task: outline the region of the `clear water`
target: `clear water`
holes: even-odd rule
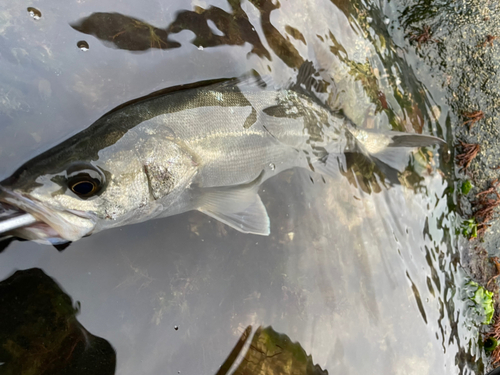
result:
[[[401,185],[377,192],[362,191],[351,178],[325,179],[304,170],[287,171],[264,183],[260,192],[271,219],[271,236],[265,237],[241,234],[196,212],[100,233],[75,243],[61,253],[51,247],[17,241],[0,255],[0,280],[19,269],[40,268],[81,306],[77,319],[89,332],[110,342],[117,354],[116,374],[216,374],[247,327],[269,327],[298,343],[329,374],[462,374],[479,371],[475,361],[481,353],[472,343],[478,332],[466,314],[459,288],[465,282],[459,268],[449,181],[450,156],[445,151],[425,150],[412,156]],[[101,1],[39,3],[40,18],[11,2],[0,5],[0,119],[0,180],[6,177],[26,160],[86,127],[109,110],[129,100],[169,86],[215,78],[239,76],[253,69],[283,84],[295,76],[299,66],[307,59],[323,70],[321,78],[331,86],[319,97],[341,109],[361,127],[423,132],[452,140],[443,94],[397,28],[397,14],[387,5],[288,0],[279,4],[268,1],[221,1],[117,2]],[[233,373],[249,347],[248,342],[228,373]]]

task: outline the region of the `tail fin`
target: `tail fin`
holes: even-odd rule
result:
[[[400,184],[399,175],[407,166],[409,153],[416,148],[447,144],[442,139],[426,135],[402,133],[393,131],[383,132],[368,131],[355,128],[346,133],[352,134],[347,139],[345,151],[342,155],[334,154],[328,154],[314,167],[319,173],[335,176],[341,174],[348,178],[350,182],[356,185],[366,192],[379,191],[383,186]]]
[[[402,171],[406,166],[408,162],[408,156],[415,148],[446,144],[446,142],[439,138],[433,136],[417,134],[412,134],[392,131],[382,132],[376,132],[358,131],[355,135],[356,139],[362,144],[368,154],[373,158],[398,171]]]
[[[447,143],[445,141],[437,137],[427,135],[417,134],[413,134],[391,131],[383,133],[390,138],[391,142],[387,147],[413,147],[411,148],[420,147],[426,147],[436,145],[444,145]]]

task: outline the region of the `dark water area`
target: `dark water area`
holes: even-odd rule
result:
[[[483,374],[483,353],[477,343],[481,318],[471,313],[461,289],[468,281],[460,268],[455,229],[452,159],[446,148],[423,148],[410,155],[398,184],[386,189],[375,184],[355,159],[350,170],[337,178],[324,178],[310,171],[291,169],[265,182],[259,191],[271,219],[271,236],[265,237],[240,233],[196,211],[107,231],[77,241],[63,251],[31,242],[13,242],[0,255],[0,316],[11,324],[0,325],[0,374],[28,373],[207,374]],[[384,3],[370,4],[321,1],[228,1],[159,2],[150,0],[139,3],[98,1],[20,4],[6,3],[0,6],[0,181],[32,157],[84,129],[107,112],[131,100],[168,87],[212,79],[235,77],[254,71],[285,86],[296,81],[300,66],[311,60],[317,71],[316,95],[324,103],[350,117],[361,128],[433,134],[451,143],[450,116],[444,93],[399,27],[397,6]]]

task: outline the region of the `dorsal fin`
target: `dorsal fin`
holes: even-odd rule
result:
[[[127,101],[117,106],[100,117],[102,118],[131,105],[180,91],[193,89],[213,86],[213,89],[221,88],[225,88],[231,85],[236,85],[241,89],[249,87],[264,89],[273,89],[286,88],[286,85],[290,89],[306,95],[310,97],[319,104],[324,105],[317,97],[313,91],[314,89],[322,93],[324,84],[318,81],[314,76],[317,72],[311,61],[305,61],[300,67],[295,82],[281,85],[273,80],[271,76],[266,75],[262,76],[256,71],[252,70],[248,73],[240,77],[223,78],[206,80],[173,86],[158,90],[144,96]]]
[[[138,98],[132,99],[117,106],[100,117],[102,118],[108,116],[108,115],[131,105],[165,95],[184,90],[199,88],[210,86],[222,83],[234,82],[235,78],[233,77],[231,78],[224,78],[207,80],[185,84],[178,85],[158,90],[153,92],[149,94]]]

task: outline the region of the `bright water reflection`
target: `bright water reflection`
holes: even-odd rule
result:
[[[402,185],[370,194],[360,173],[327,180],[306,171],[287,171],[263,184],[260,193],[271,217],[271,237],[262,237],[240,234],[196,212],[100,233],[75,243],[62,253],[31,243],[14,243],[1,255],[0,278],[5,280],[14,270],[38,267],[55,279],[70,296],[82,304],[78,320],[87,330],[109,341],[117,353],[117,374],[177,372],[184,374],[215,374],[247,327],[268,326],[298,342],[316,363],[331,374],[404,374],[467,373],[466,357],[478,354],[467,347],[470,333],[462,327],[461,305],[455,286],[464,283],[459,273],[447,193],[446,167],[440,155],[424,150],[414,155],[402,178]],[[237,76],[254,69],[262,75],[271,74],[276,82],[287,82],[306,59],[314,62],[326,89],[317,94],[327,104],[340,108],[360,126],[384,129],[417,130],[447,138],[445,104],[428,93],[405,60],[412,56],[391,41],[381,10],[319,0],[312,2],[289,1],[279,4],[264,0],[248,2],[143,2],[139,4],[89,1],[45,6],[37,20],[14,4],[2,4],[3,27],[0,42],[6,57],[0,61],[0,134],[1,178],[7,177],[21,163],[87,126],[111,108],[161,88],[204,79]],[[81,51],[83,38],[90,49]]]

